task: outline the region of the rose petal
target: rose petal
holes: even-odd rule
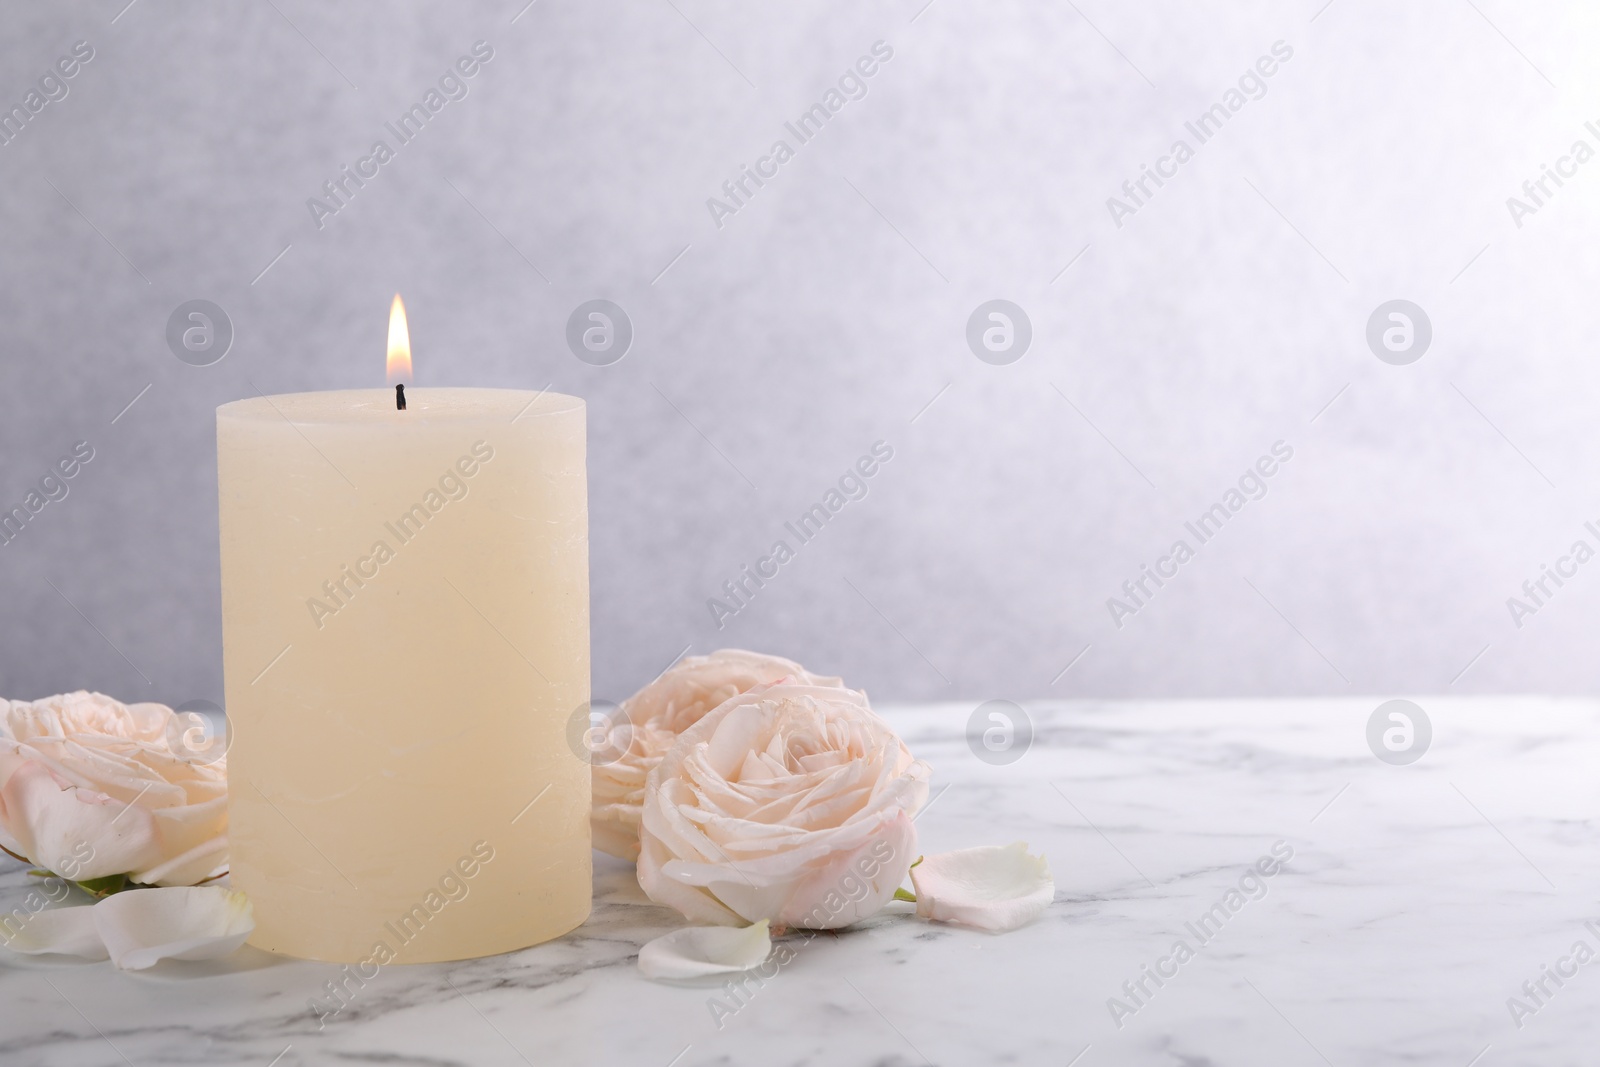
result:
[[[121,873],[148,865],[160,854],[155,821],[148,809],[127,805],[95,790],[75,787],[57,777],[44,763],[30,759],[16,759],[9,756],[0,762],[0,814],[29,860],[54,873],[80,881]]]
[[[111,958],[120,969],[136,970],[150,967],[160,959],[204,960],[224,956],[239,948],[255,927],[249,900],[240,892],[217,886],[155,888],[125,891],[107,897],[91,908],[97,928]]]
[[[152,868],[128,872],[130,880],[144,885],[165,886],[191,886],[225,874],[228,869],[228,839],[225,833],[206,840]],[[164,812],[156,812],[157,827],[164,827],[161,817]]]
[[[916,852],[916,829],[910,817],[900,810],[854,850],[839,850],[815,864],[811,876],[796,886],[779,919],[796,929],[838,929],[871,917],[892,898]]]
[[[658,979],[684,979],[746,970],[761,965],[770,953],[771,945],[767,921],[763,920],[745,928],[717,927],[687,927],[653,939],[641,948],[638,959],[639,969],[648,977]]]
[[[985,846],[926,856],[910,870],[917,900],[916,912],[919,916],[995,932],[1012,930],[1033,920],[1053,901],[1055,887],[1044,856],[1030,856],[1023,841],[1006,846]]]
[[[89,906],[74,906],[37,911],[20,919],[14,915],[6,917],[4,926],[0,928],[10,934],[3,942],[6,948],[27,955],[54,954],[76,956],[91,960],[104,960],[110,957],[93,918],[94,908]]]

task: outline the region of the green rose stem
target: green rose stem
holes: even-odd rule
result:
[[[70,882],[96,898],[102,898],[129,888],[138,884],[130,882],[127,873],[117,874],[79,881],[73,880],[44,869],[33,869],[28,872],[31,876],[43,878],[57,877]],[[0,846],[0,851],[23,863],[33,863],[29,859]]]
[[[79,887],[97,898],[102,898],[129,888],[130,884],[126,873],[104,876],[93,879],[75,882]]]
[[[897,888],[891,899],[915,903],[917,899],[915,894],[903,888]],[[925,857],[920,855],[909,867],[908,871],[921,863]]]
[[[101,898],[138,885],[129,881],[126,873],[118,874],[80,881],[74,881],[44,869],[34,869],[27,872],[31,876],[41,878],[60,878],[73,884],[96,898]]]

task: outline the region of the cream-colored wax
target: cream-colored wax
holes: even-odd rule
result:
[[[232,730],[229,802],[232,883],[254,904],[256,947],[308,958],[372,964],[450,960],[500,953],[554,938],[580,925],[590,911],[589,767],[569,742],[568,721],[590,698],[584,405],[572,397],[514,390],[418,388],[398,412],[392,390],[335,391],[243,400],[217,409],[226,708]]]

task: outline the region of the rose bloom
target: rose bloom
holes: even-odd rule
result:
[[[125,873],[135,882],[165,886],[191,885],[223,873],[227,867],[225,758],[219,738],[202,750],[198,719],[177,716],[170,708],[156,703],[123,704],[102,694],[81,691],[30,702],[0,700],[0,845],[40,867],[76,882]]]
[[[800,664],[780,657],[735,649],[723,649],[706,656],[686,657],[619,706],[621,721],[614,725],[613,743],[626,748],[615,761],[593,766],[591,824],[595,849],[632,861],[638,859],[640,818],[647,777],[673,744],[678,735],[724,701],[756,687],[788,678],[808,685],[842,687],[842,679],[811,675]]]
[[[845,926],[872,915],[893,895],[917,854],[912,816],[927,799],[929,766],[912,756],[895,733],[871,709],[863,692],[782,682],[755,689],[724,702],[687,729],[651,773],[646,787],[638,878],[647,895],[697,921],[727,925],[769,921],[776,927],[827,929]]]

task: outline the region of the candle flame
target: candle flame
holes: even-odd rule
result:
[[[387,349],[387,380],[389,385],[408,384],[412,381],[412,370],[411,347],[405,308],[401,297],[397,292],[392,301],[389,323]]]

